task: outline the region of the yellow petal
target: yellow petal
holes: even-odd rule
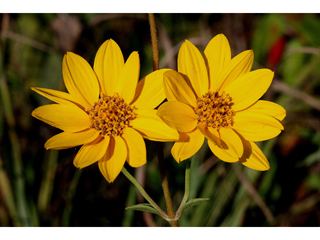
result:
[[[228,128],[220,128],[219,132],[215,129],[209,128],[209,131],[211,135],[208,139],[208,143],[209,147],[214,154],[220,159],[227,162],[235,162],[239,161],[239,160],[242,155],[244,150],[243,145],[243,144],[240,138],[232,129]]]
[[[248,50],[242,52],[232,59],[228,66],[225,70],[221,77],[221,85],[219,88],[221,91],[231,83],[236,80],[244,74],[249,72],[252,66],[253,62],[254,55],[252,50]]]
[[[286,115],[286,111],[281,105],[268,101],[262,100],[260,100],[254,104],[244,111],[251,111],[258,114],[263,114],[271,116],[281,121],[282,120],[284,119]]]
[[[251,154],[246,159],[242,159],[240,160],[242,164],[249,168],[260,171],[265,171],[271,168],[268,161],[264,154],[256,144],[252,142],[248,142],[250,146]]]
[[[208,90],[209,83],[208,78],[208,74],[205,62],[203,57],[199,50],[189,41],[187,39],[180,48],[178,55],[178,71],[184,74],[188,77],[195,92],[199,97],[205,94]]]
[[[104,154],[105,155],[108,148],[110,138],[106,135],[105,137],[99,140],[93,142],[89,144],[83,145],[78,152],[73,162],[74,166],[78,168],[83,168],[88,166],[98,161],[103,158]]]
[[[189,106],[183,103],[175,101],[169,101],[171,102],[166,102],[161,105],[158,110],[158,114],[163,121],[171,127],[176,129],[180,132],[189,132],[193,130],[197,125],[197,115],[195,114],[193,109]]]
[[[282,124],[276,119],[271,116],[259,113],[256,113],[248,109],[248,110],[237,112],[234,117],[234,121],[233,128],[243,136],[246,140],[253,141],[262,141],[273,138],[279,134],[283,128]]]
[[[210,40],[210,41],[207,45],[204,51],[207,60],[209,72],[209,85],[211,91],[217,91],[218,88],[221,84],[222,79],[223,81],[222,74],[225,69],[229,64],[231,60],[231,51],[230,46],[228,40],[225,36],[224,34],[219,34]]]
[[[88,115],[82,110],[74,104],[51,104],[47,105],[41,106],[37,108],[32,112],[32,116],[52,126],[68,132],[77,132],[81,131],[90,127],[91,122]]]
[[[94,62],[94,70],[99,80],[100,85],[102,93],[110,96],[114,95],[115,86],[118,84],[120,73],[123,67],[124,63],[124,59],[120,48],[114,40],[110,39],[104,42],[97,51]]]
[[[154,141],[164,141],[162,142],[170,141],[174,141],[179,139],[179,135],[177,131],[166,124],[165,124],[157,114],[156,110],[155,110],[136,109],[137,117],[137,118],[131,121],[131,124],[134,129],[140,131],[138,132],[142,133],[143,137]]]
[[[129,165],[132,167],[139,167],[145,164],[146,162],[146,148],[144,140],[140,133],[129,127],[124,130],[122,137],[125,141],[127,146],[128,152],[128,156],[127,160]]]
[[[115,92],[119,93],[120,96],[128,103],[130,103],[133,99],[135,93],[140,72],[140,63],[139,56],[137,52],[132,52],[121,71],[119,79],[115,89]]]
[[[88,62],[80,56],[70,52],[64,55],[62,67],[64,81],[67,89],[71,96],[76,99],[81,105],[85,107],[89,107],[95,103],[98,99],[100,90],[98,80],[94,72]]]
[[[198,152],[202,145],[204,141],[204,137],[202,133],[197,129],[195,131],[188,133],[189,139],[189,141],[185,142],[176,142],[173,146],[171,150],[171,152],[174,158],[178,163],[191,157]]]
[[[170,101],[179,101],[183,103],[187,104],[191,106],[196,106],[197,102],[195,93],[194,92],[188,79],[184,77],[179,73],[173,70],[169,70],[171,71],[167,71],[164,75],[164,85],[167,98]]]
[[[239,111],[248,107],[254,103],[266,92],[270,85],[274,74],[271,70],[267,69],[260,69],[248,73],[243,75],[239,78],[228,85],[224,90],[226,92],[231,96],[234,104],[232,107],[234,111]]]
[[[127,157],[127,149],[126,145],[124,141],[121,137],[117,136],[115,137],[110,139],[110,143],[106,154],[105,155],[98,163],[99,168],[102,174],[109,183],[114,181],[121,171],[123,167]]]
[[[54,102],[59,103],[66,103],[75,102],[76,104],[76,100],[72,98],[72,97],[70,94],[63,92],[55,90],[44,88],[33,87],[31,89],[41,95]]]
[[[57,150],[69,148],[89,143],[95,140],[99,136],[99,132],[97,130],[90,128],[92,129],[84,130],[86,131],[71,133],[73,132],[63,132],[56,135],[47,140],[48,141],[45,143],[45,147],[48,151],[48,149],[53,149]]]
[[[166,96],[165,95],[163,83],[163,74],[170,69],[160,69],[149,74],[143,79],[140,81],[138,83],[135,96],[135,100],[133,103],[133,105],[139,108],[150,108],[152,109],[156,107],[164,100]]]

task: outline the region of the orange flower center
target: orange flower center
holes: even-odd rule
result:
[[[212,127],[218,129],[222,127],[228,127],[233,125],[233,120],[234,112],[232,109],[233,104],[232,99],[229,94],[223,93],[213,92],[209,92],[197,99],[197,105],[195,108],[195,112],[198,116],[198,124],[203,124],[208,127]]]
[[[123,98],[122,98],[117,95],[113,96],[101,96],[99,100],[95,103],[91,109],[87,110],[87,112],[91,120],[91,127],[97,129],[101,135],[106,136],[104,135],[113,136],[118,136],[122,135],[123,131],[130,123],[130,121],[136,118],[136,115],[134,111],[134,107],[129,105],[125,102]]]

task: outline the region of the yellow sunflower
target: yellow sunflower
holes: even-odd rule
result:
[[[210,150],[220,159],[227,162],[240,162],[250,168],[263,171],[269,169],[269,162],[255,142],[269,139],[278,135],[284,129],[281,123],[286,113],[283,107],[270,101],[259,100],[269,87],[275,74],[270,69],[262,69],[251,71],[253,60],[253,52],[249,50],[243,52],[232,58],[229,44],[227,39],[222,33],[212,38],[206,47],[203,54],[189,41],[185,41],[180,48],[178,55],[178,72],[170,70],[164,74],[165,91],[168,101],[159,107],[158,114],[168,125],[178,130],[180,134],[180,140],[175,143],[171,152],[177,163],[192,156],[200,149],[206,137]]]
[[[115,41],[110,39],[104,42],[99,49],[95,57],[93,70],[84,58],[70,52],[64,55],[62,66],[63,79],[68,93],[42,88],[31,88],[36,92],[56,103],[38,107],[32,113],[33,117],[64,131],[48,139],[45,145],[45,149],[64,149],[82,145],[74,159],[74,165],[80,169],[97,162],[101,172],[108,182],[113,182],[122,169],[126,160],[131,167],[138,167],[146,164],[146,150],[144,138],[156,141],[172,141],[177,140],[179,136],[176,130],[169,127],[161,120],[154,109],[166,98],[163,87],[163,74],[167,69],[158,70],[148,75],[138,83],[140,68],[139,56],[137,52],[132,52],[125,63],[121,50]]]

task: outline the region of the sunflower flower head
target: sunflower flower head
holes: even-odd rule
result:
[[[178,132],[163,122],[155,109],[165,98],[165,94],[163,86],[163,75],[168,69],[158,70],[148,75],[139,82],[140,67],[139,56],[137,52],[132,52],[125,62],[122,53],[116,42],[111,39],[103,43],[96,54],[93,69],[86,60],[76,54],[69,52],[64,56],[62,66],[63,79],[68,92],[62,92],[44,88],[31,88],[36,92],[56,103],[38,107],[32,112],[32,116],[46,123],[62,130],[62,132],[48,139],[45,145],[45,149],[64,149],[82,145],[74,159],[74,165],[79,168],[83,168],[97,162],[101,172],[108,182],[113,182],[122,169],[126,161],[133,167],[140,167],[146,163],[146,149],[144,138],[156,141],[173,141],[179,138]]]
[[[158,114],[168,125],[178,130],[180,134],[180,138],[174,145],[171,152],[177,162],[183,161],[196,153],[207,139],[210,150],[220,159],[227,162],[240,162],[250,168],[257,170],[269,170],[269,162],[255,142],[266,140],[276,136],[284,129],[280,121],[284,119],[286,112],[280,105],[269,101],[259,100],[268,89],[275,73],[268,69],[251,70],[253,62],[253,51],[247,50],[231,58],[231,49],[227,39],[223,34],[219,34],[211,39],[202,54],[190,41],[186,40],[180,48],[178,55],[178,72],[173,70],[167,71],[164,75],[165,90],[168,101],[160,106]]]

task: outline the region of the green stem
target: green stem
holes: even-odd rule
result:
[[[191,164],[191,160],[187,160],[186,164],[185,177],[185,190],[184,195],[181,202],[179,207],[176,213],[176,219],[178,219],[180,218],[186,204],[189,198],[190,192],[190,177],[191,173],[190,168]]]
[[[144,189],[138,182],[124,167],[122,170],[122,172],[125,176],[136,188],[139,192],[149,203],[153,208],[157,210],[160,216],[167,221],[169,221],[170,223],[171,219],[168,216],[153,200]]]

